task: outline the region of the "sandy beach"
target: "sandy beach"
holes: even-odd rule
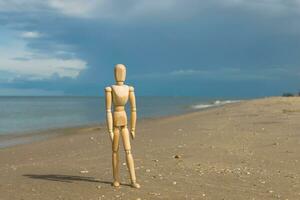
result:
[[[268,98],[241,102],[201,111],[175,116],[143,120],[139,120],[135,139],[132,143],[138,181],[141,185],[142,189],[134,189],[128,186],[129,180],[128,172],[126,168],[123,147],[120,152],[122,184],[120,188],[112,188],[111,183],[112,179],[111,162],[111,143],[105,126],[95,126],[60,130],[63,134],[41,141],[0,149],[0,200],[46,200],[63,199],[68,200],[131,199],[175,199],[250,200],[266,200],[271,199],[296,200],[300,198],[300,98],[294,97],[289,98],[277,97]]]

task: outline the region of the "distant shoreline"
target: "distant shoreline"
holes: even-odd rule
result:
[[[37,142],[51,138],[59,136],[70,135],[75,134],[82,131],[82,130],[91,129],[99,130],[106,129],[106,125],[105,122],[101,122],[97,123],[91,123],[91,124],[75,126],[58,128],[52,128],[33,131],[27,131],[21,134],[17,133],[6,134],[4,135],[0,135],[0,149],[3,148],[7,148],[16,146],[21,145],[26,145],[35,142]],[[173,117],[183,116],[192,113],[205,111],[205,110],[217,108],[218,107],[209,107],[207,108],[187,111],[183,113],[163,116],[152,117],[142,118],[138,119],[138,122],[137,127],[140,122],[157,120],[161,120]]]
[[[16,132],[4,133],[0,134],[0,148],[4,148],[17,145],[29,143],[36,141],[44,140],[49,138],[64,134],[64,132],[69,132],[69,130],[81,129],[95,127],[106,127],[104,119],[105,117],[105,113],[103,113],[102,119],[99,119],[99,122],[95,122],[87,123],[83,125],[78,125],[68,126],[53,128],[41,128],[36,130],[28,131],[20,131]],[[138,112],[138,121],[145,120],[160,119],[160,118],[164,119],[173,116],[182,115],[194,112],[200,112],[205,110],[223,106],[227,104],[235,103],[240,101],[234,100],[235,101],[230,100],[226,100],[222,101],[218,100],[216,100],[209,102],[204,102],[200,104],[191,104],[189,109],[180,110],[182,112],[175,114],[167,114],[159,116],[140,117]],[[46,99],[48,97],[42,97]],[[127,114],[130,115],[130,113]],[[39,98],[41,97],[36,97]]]

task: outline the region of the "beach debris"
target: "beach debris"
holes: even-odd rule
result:
[[[116,198],[120,198],[122,196],[120,195],[115,195]]]
[[[162,180],[163,178],[162,174],[158,174],[159,179]]]
[[[292,174],[288,174],[284,177],[290,178],[294,179],[292,178],[297,178],[296,175]]]
[[[141,198],[137,198],[136,200],[141,200]]]
[[[175,181],[173,181],[173,185],[176,185],[178,183]]]
[[[274,198],[280,199],[281,197],[281,195],[277,194],[273,195],[276,197]]]
[[[91,140],[94,140],[94,137],[90,137]]]
[[[183,129],[178,129],[179,132],[183,131]]]
[[[97,189],[101,189],[101,186],[99,185],[98,184]]]
[[[157,162],[160,160],[155,159],[151,161]]]
[[[176,159],[182,158],[181,157],[181,156],[176,154],[177,155],[172,156]]]
[[[179,148],[183,148],[187,145],[185,144],[180,144],[176,147]]]
[[[80,173],[83,174],[89,173],[89,171],[87,170],[81,170]]]
[[[274,191],[272,190],[267,191],[270,193],[274,193]]]
[[[155,196],[160,196],[162,194],[154,192],[149,192],[148,194]]]
[[[17,170],[17,167],[15,165],[11,165],[11,169],[15,170],[13,171]]]
[[[126,163],[124,162],[121,164],[124,166],[126,166]]]
[[[207,195],[204,193],[201,195],[204,197]]]
[[[152,171],[150,169],[146,169],[146,173],[147,171],[148,173]]]
[[[278,142],[274,142],[274,143],[271,144],[275,146],[279,145],[279,143]]]

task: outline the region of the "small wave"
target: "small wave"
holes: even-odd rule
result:
[[[222,100],[217,100],[212,103],[210,104],[201,104],[193,105],[192,108],[195,109],[203,109],[207,108],[220,106],[222,105],[229,104],[233,103],[240,102],[240,100],[228,100],[220,101]]]

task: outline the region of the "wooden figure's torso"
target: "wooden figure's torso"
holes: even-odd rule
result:
[[[112,100],[114,109],[113,116],[113,126],[118,127],[127,125],[127,115],[125,111],[125,106],[128,101],[129,95],[129,86],[125,85],[112,85]]]

